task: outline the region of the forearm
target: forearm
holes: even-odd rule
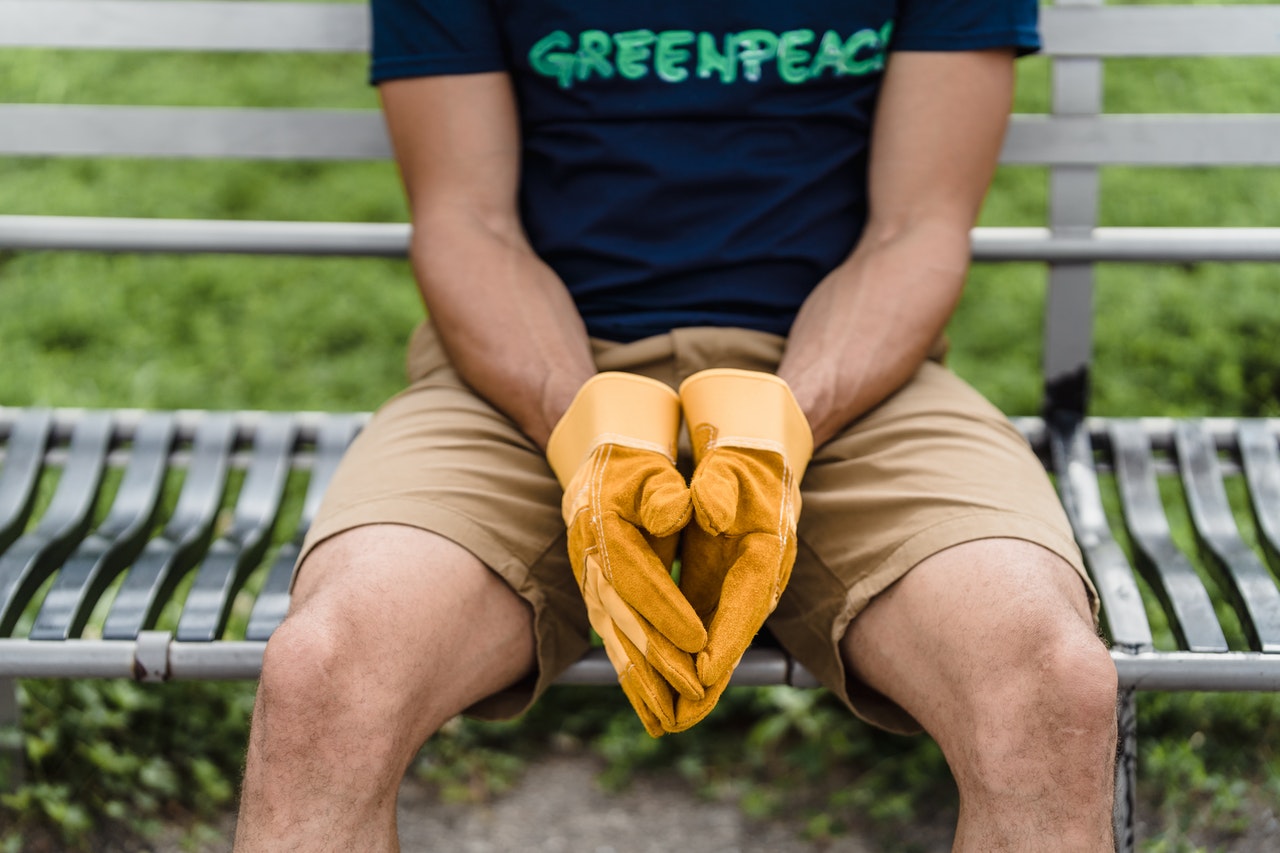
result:
[[[871,225],[854,253],[819,285],[803,305],[792,328],[778,373],[791,387],[814,432],[815,447],[826,442],[843,427],[879,403],[913,375],[944,328],[961,293],[969,259],[968,228],[951,219],[923,219],[901,228]]]
[[[499,219],[486,221],[475,212],[454,210],[421,210],[416,217],[411,253],[415,274],[429,313],[457,371],[474,390],[510,417],[539,447],[544,447],[553,427],[581,385],[595,372],[585,327],[565,287],[556,274],[530,249],[516,223]]]

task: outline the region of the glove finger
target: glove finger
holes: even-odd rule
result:
[[[666,731],[661,720],[648,708],[631,679],[624,675],[620,677],[619,682],[623,691],[648,734],[655,739],[662,736]]]
[[[789,577],[795,557],[795,539],[790,536],[785,543],[774,534],[757,534],[741,538],[739,554],[726,575],[717,609],[708,629],[708,643],[697,659],[698,676],[704,685],[714,685],[732,671],[777,603],[778,598]]]
[[[644,658],[653,668],[658,676],[668,683],[682,697],[689,699],[701,699],[704,695],[704,688],[697,674],[694,655],[678,648],[668,639],[659,634],[648,637],[648,648],[643,651]]]
[[[680,698],[676,699],[674,724],[667,731],[674,733],[687,730],[708,716],[715,707],[730,681],[731,673],[726,675],[713,685],[708,687],[703,698],[698,700]]]
[[[701,698],[703,692],[692,653],[679,648],[669,639],[657,631],[618,596],[617,592],[605,580],[600,579],[593,589],[614,630],[627,640],[628,647],[636,650],[632,662],[644,662],[653,667],[661,677],[683,695],[693,698]]]
[[[679,648],[692,654],[705,646],[707,635],[705,627],[670,575],[670,570],[658,557],[638,528],[614,516],[602,516],[601,561],[605,576],[621,600],[652,626],[656,632],[668,638]],[[610,606],[611,613],[632,640],[638,644],[643,642],[643,635],[637,633],[627,613],[618,613]]]
[[[610,644],[615,644],[616,652],[628,665],[618,667],[613,651],[609,653],[619,677],[619,682],[648,731],[653,734],[650,723],[656,721],[658,731],[664,731],[675,722],[675,695],[671,687],[648,666],[637,648],[619,631],[612,631],[602,636],[608,653]]]
[[[633,665],[651,668],[657,671],[656,678],[667,682],[683,695],[692,698],[700,698],[703,693],[692,652],[681,649],[657,631],[620,597],[594,562],[594,554],[588,557],[589,569],[584,573],[583,600],[587,607],[589,622],[601,636],[619,636],[627,640],[627,648],[634,651],[627,657],[619,658],[614,655],[622,647],[612,648],[605,644],[618,673]]]

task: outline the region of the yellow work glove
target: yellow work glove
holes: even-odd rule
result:
[[[696,658],[697,674],[706,691],[702,699],[682,696],[677,702],[676,724],[670,731],[685,730],[704,718],[716,704],[738,662],[777,603],[789,579],[797,551],[796,526],[801,506],[800,482],[814,450],[810,424],[785,381],[772,374],[734,369],[710,369],[694,374],[681,385],[680,395],[693,446],[695,466],[691,486],[695,522],[685,529],[682,547],[681,589],[708,629],[708,641]]]
[[[692,655],[702,649],[708,637],[703,624],[670,575],[680,531],[690,520],[692,509],[688,486],[673,464],[680,419],[679,398],[671,388],[655,380],[628,373],[606,372],[586,382],[552,432],[546,456],[565,491],[561,510],[567,526],[570,559],[593,627],[601,637],[620,684],[649,733],[655,737],[674,726],[676,694],[695,702],[704,696]]]

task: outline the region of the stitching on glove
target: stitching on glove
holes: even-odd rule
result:
[[[610,562],[609,550],[604,547],[605,535],[603,520],[603,514],[600,503],[604,476],[612,450],[612,445],[606,445],[604,453],[597,457],[592,474],[594,488],[592,490],[592,516],[591,521],[596,533],[596,544],[603,556],[602,567],[602,572],[605,578],[612,584],[612,572]]]
[[[743,436],[724,435],[715,437],[709,440],[707,446],[708,451],[720,447],[732,447],[752,449],[774,452],[786,459],[785,445],[777,440]]]
[[[602,433],[597,435],[587,453],[592,453],[601,446],[608,445],[617,445],[635,449],[652,451],[658,453],[671,462],[675,461],[669,444],[647,441],[631,436],[615,433]]]

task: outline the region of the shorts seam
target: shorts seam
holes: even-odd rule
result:
[[[381,496],[347,504],[326,514],[319,535],[309,530],[296,563],[299,566],[318,544],[343,532],[360,527],[382,524],[396,524],[417,528],[446,538],[468,551],[492,570],[502,575],[497,562],[504,568],[528,569],[515,554],[496,540],[491,533],[469,516],[439,502],[396,495]],[[406,503],[428,508],[456,521],[479,539],[487,539],[502,556],[500,562],[477,552],[474,546],[458,541],[456,533],[433,529],[422,524],[402,520],[393,513],[383,513],[380,520],[358,520],[364,517],[363,510],[378,505],[402,505]],[[555,543],[557,536],[538,553],[538,559],[545,555]],[[353,515],[359,517],[351,524]]]

